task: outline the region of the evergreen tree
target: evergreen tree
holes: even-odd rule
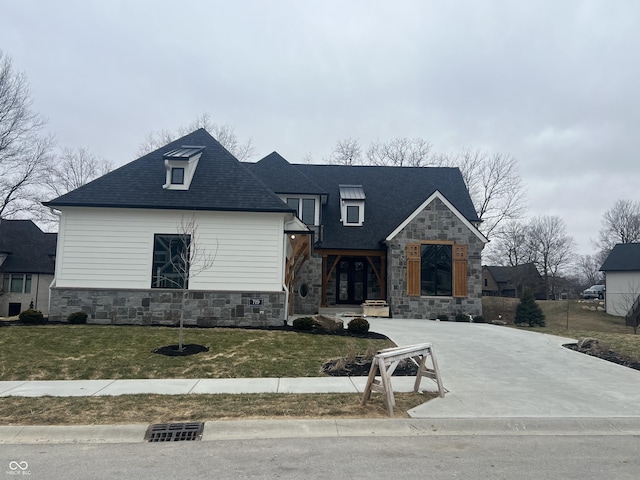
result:
[[[519,325],[526,323],[531,327],[537,325],[543,327],[545,326],[545,317],[539,305],[537,304],[531,291],[525,291],[522,296],[520,302],[517,307],[516,310],[514,322]]]

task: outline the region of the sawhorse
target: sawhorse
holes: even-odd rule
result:
[[[430,378],[436,382],[440,398],[444,397],[445,393],[440,376],[436,358],[431,343],[429,343],[384,349],[379,351],[374,357],[370,369],[361,404],[364,406],[369,399],[372,391],[385,394],[385,402],[389,416],[393,416],[393,409],[395,402],[391,380],[392,375],[401,360],[412,358],[419,366],[414,387],[414,392],[418,392],[422,377]],[[430,356],[433,368],[427,367],[427,360]],[[379,375],[380,379],[375,378]]]

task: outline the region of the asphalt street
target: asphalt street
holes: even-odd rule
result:
[[[407,479],[426,478],[433,479],[478,478],[537,480],[541,479],[618,480],[637,480],[640,469],[640,436],[497,435],[481,436],[462,436],[382,437],[376,436],[360,437],[233,440],[197,442],[120,444],[8,445],[0,448],[0,477],[44,479],[48,480],[133,478],[139,480],[153,480],[170,478],[191,479],[275,479],[307,480],[346,479],[353,480],[379,478]]]

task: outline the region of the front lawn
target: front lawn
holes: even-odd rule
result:
[[[190,356],[170,357],[153,353],[156,348],[177,343],[179,329],[164,327],[74,325],[47,325],[43,326],[0,326],[0,380],[48,380],[154,378],[217,378],[304,377],[322,376],[319,369],[326,360],[351,353],[362,354],[396,345],[388,340],[377,340],[331,335],[316,335],[287,331],[220,328],[189,328],[184,330],[184,342],[209,346],[209,351]]]

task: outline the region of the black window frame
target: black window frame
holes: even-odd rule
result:
[[[189,277],[189,259],[191,240],[191,236],[187,234],[154,234],[151,280],[151,288],[181,289],[185,288],[188,289]],[[187,250],[185,255],[184,251],[185,247]]]
[[[345,214],[346,216],[346,224],[352,224],[350,225],[359,224],[360,222],[360,210],[361,206],[359,205],[347,205]],[[352,215],[353,217],[353,212],[355,212],[356,220],[354,221],[353,222]]]
[[[301,201],[301,209],[300,207],[301,214],[300,216],[302,221],[307,225],[315,225],[315,220],[316,202],[314,198],[302,198]]]
[[[453,274],[454,270],[453,251],[453,245],[449,244],[421,244],[420,257],[421,264],[420,273],[420,292],[421,296],[435,296],[452,297],[454,290]]]
[[[172,167],[171,170],[171,184],[174,185],[184,185],[185,181],[185,168],[183,167]],[[176,174],[180,171],[180,175],[179,178],[176,178]]]

